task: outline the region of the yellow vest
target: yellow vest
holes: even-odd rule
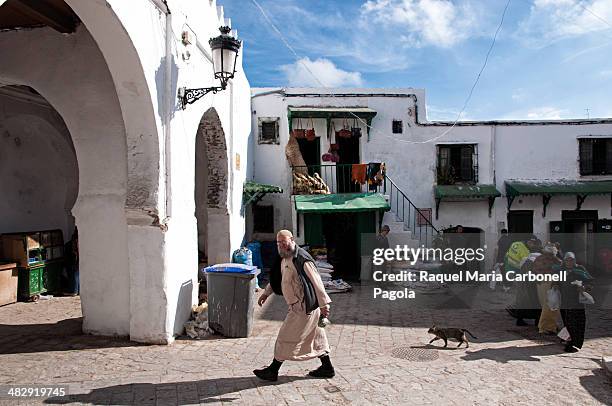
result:
[[[506,254],[507,264],[515,268],[516,269],[520,269],[520,265],[522,260],[528,256],[530,252],[526,245],[522,241],[517,241],[512,244],[508,250]]]

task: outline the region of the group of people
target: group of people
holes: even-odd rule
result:
[[[513,271],[519,273],[552,274],[566,272],[565,280],[557,282],[550,281],[536,282],[515,282],[516,296],[515,304],[507,309],[510,314],[517,319],[516,324],[520,326],[527,326],[526,320],[533,319],[540,334],[553,335],[558,333],[560,319],[570,336],[565,342],[565,352],[575,352],[583,346],[586,325],[585,302],[585,293],[591,290],[593,278],[584,267],[576,263],[576,255],[572,252],[562,252],[560,244],[548,242],[544,244],[534,236],[522,241],[513,241],[506,230],[502,230],[502,236],[498,242],[497,262],[503,264],[505,272]],[[561,297],[559,309],[549,307],[549,296],[552,289],[557,289]]]

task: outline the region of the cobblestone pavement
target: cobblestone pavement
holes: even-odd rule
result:
[[[0,385],[67,384],[71,395],[47,399],[48,404],[80,403],[128,405],[246,404],[250,405],[289,404],[400,404],[485,405],[544,404],[567,405],[612,404],[612,383],[598,363],[603,354],[612,354],[612,316],[609,311],[593,310],[588,314],[587,340],[582,351],[567,355],[555,340],[538,337],[533,327],[515,327],[512,319],[500,308],[483,309],[435,310],[415,309],[410,300],[382,301],[372,299],[372,286],[356,286],[354,292],[333,295],[332,324],[327,329],[337,376],[328,380],[307,379],[306,373],[317,366],[317,361],[284,363],[278,383],[264,383],[253,376],[251,370],[268,364],[272,358],[275,336],[286,309],[280,297],[272,297],[263,309],[257,309],[253,335],[247,339],[177,340],[172,346],[151,346],[135,344],[120,338],[94,337],[80,334],[80,303],[78,298],[55,298],[37,303],[21,303],[0,307]],[[426,345],[430,338],[425,331],[433,323],[467,328],[478,337],[468,349],[457,349],[450,341],[448,349]],[[41,400],[17,401],[4,399],[0,404],[38,404]],[[402,353],[411,359],[395,358],[394,354]],[[502,296],[498,301],[511,301],[511,296]]]

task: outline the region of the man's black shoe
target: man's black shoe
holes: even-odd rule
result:
[[[317,378],[333,378],[335,375],[335,371],[333,367],[331,368],[321,366],[316,369],[312,371],[309,372],[309,376]]]
[[[528,324],[522,319],[517,319],[516,324],[518,326],[527,326]]]
[[[569,353],[573,353],[578,352],[578,349],[577,349],[571,345],[567,344],[569,345],[566,345],[564,351]]]
[[[278,371],[274,371],[274,370],[268,367],[266,367],[267,368],[253,370],[255,371],[252,372],[259,378],[263,380],[272,381],[277,381],[278,379]]]

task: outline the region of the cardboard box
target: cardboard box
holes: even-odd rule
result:
[[[0,245],[1,247],[0,258],[14,262],[16,262],[19,266],[24,267],[28,266],[28,259],[27,250],[25,246],[25,241],[22,235],[4,235],[0,237]]]
[[[18,275],[18,271],[16,263],[0,263],[0,306],[17,302]]]

